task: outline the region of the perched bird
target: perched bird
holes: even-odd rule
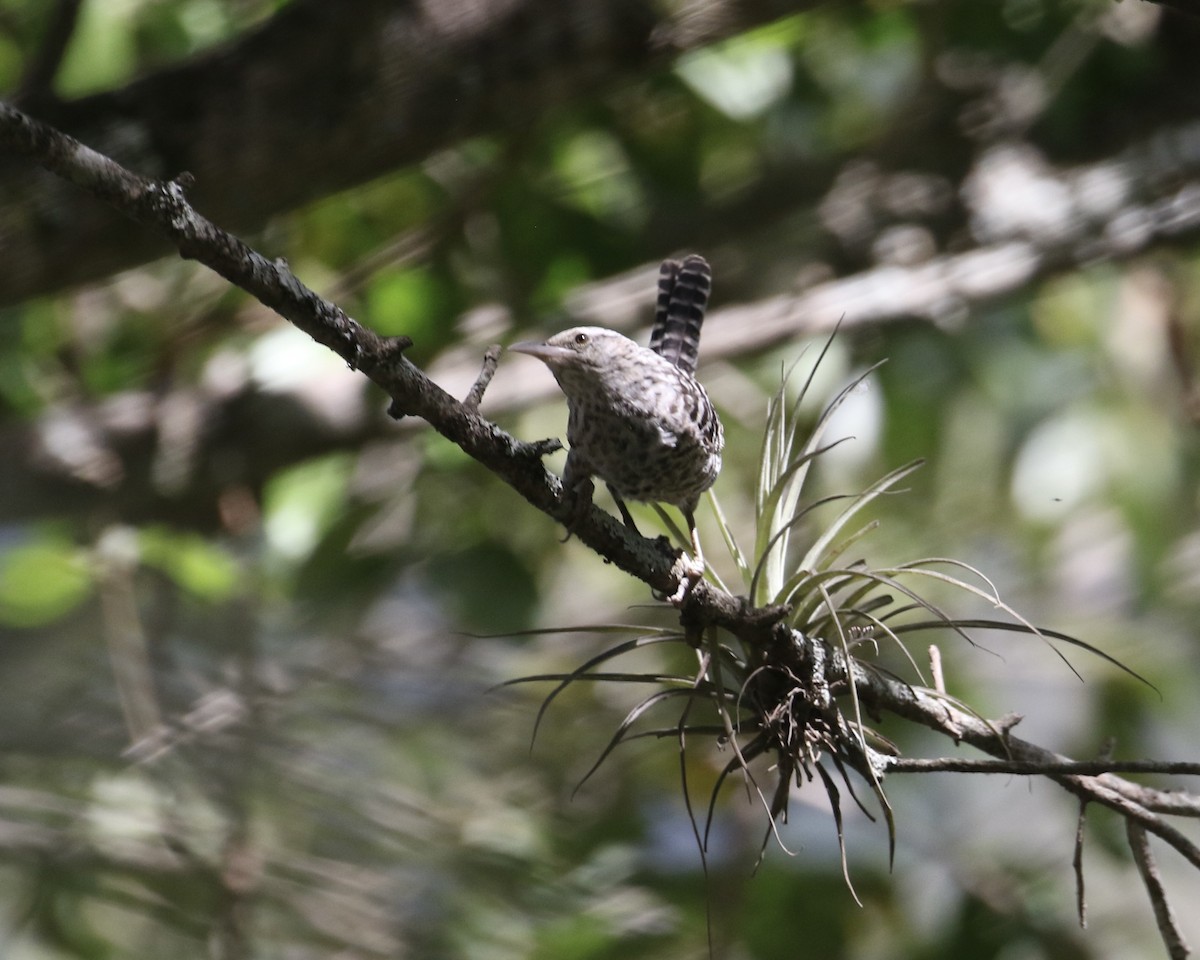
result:
[[[719,471],[724,440],[721,423],[702,385],[694,378],[700,331],[711,285],[711,271],[703,257],[692,255],[679,262],[668,260],[661,266],[655,324],[648,349],[617,332],[599,327],[578,327],[563,331],[543,342],[520,342],[508,348],[539,358],[550,368],[568,401],[568,455],[562,480],[567,496],[575,500],[574,510],[586,510],[592,495],[591,476],[606,481],[627,524],[637,530],[623,500],[666,502],[680,508],[688,525],[694,562],[685,572],[693,579],[703,575],[703,559],[695,528],[694,512],[702,493],[713,485]]]

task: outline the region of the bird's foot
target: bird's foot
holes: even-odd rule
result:
[[[566,531],[561,543],[565,543],[570,540],[574,528],[589,512],[592,502],[594,487],[590,479],[586,479],[570,487],[564,487],[564,500],[567,507],[568,517],[565,522]]]
[[[704,577],[705,565],[702,557],[694,557],[682,552],[672,567],[671,573],[678,577],[679,584],[674,594],[667,598],[669,603],[677,607],[681,606],[693,586]]]

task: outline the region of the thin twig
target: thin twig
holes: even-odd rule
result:
[[[1191,953],[1168,902],[1146,833],[1142,826],[1132,821],[1126,821],[1127,837],[1132,854],[1150,898],[1157,925],[1164,943],[1172,960],[1186,960]]]
[[[944,695],[946,692],[941,656],[939,647],[935,644],[931,644],[928,649],[930,667],[930,671],[933,687],[937,692]]]
[[[1085,880],[1083,861],[1087,804],[1086,800],[1081,800],[1079,806],[1072,864],[1076,880],[1076,898],[1077,914],[1081,928],[1087,928],[1087,914]]]
[[[471,412],[477,412],[484,393],[491,381],[496,371],[502,350],[501,345],[491,345],[485,352],[481,369],[477,378],[467,396],[463,401],[463,406]]]
[[[974,759],[951,757],[937,758],[887,758],[888,773],[920,773],[941,772],[1030,775],[1044,775],[1057,773],[1090,776],[1120,773],[1162,774],[1195,776],[1200,775],[1200,763],[1183,761],[1129,760],[1103,760],[1050,762],[1043,760],[993,759]]]

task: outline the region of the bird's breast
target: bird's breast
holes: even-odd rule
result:
[[[722,440],[719,421],[704,397],[704,415],[678,395],[662,395],[649,411],[645,405],[575,398],[569,405],[568,442],[596,475],[614,487],[625,499],[680,504],[694,502],[714,481],[720,468]]]

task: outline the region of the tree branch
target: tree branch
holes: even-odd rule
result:
[[[962,758],[941,758],[919,759],[891,758],[888,763],[889,772],[896,773],[910,772],[915,773],[947,772],[1022,775],[1065,773],[1094,776],[1109,773],[1132,773],[1200,776],[1200,763],[1176,761],[1156,761],[1148,760],[1126,761],[1108,760],[1047,762],[1010,759],[996,760],[974,760]],[[1192,814],[1200,818],[1200,806]]]
[[[490,360],[466,403],[458,401],[432,382],[403,355],[408,338],[381,338],[305,287],[281,261],[267,260],[196,212],[186,199],[184,179],[163,183],[132,174],[114,161],[0,103],[0,145],[31,158],[166,237],[184,257],[202,262],[263,302],[364,373],[392,398],[394,411],[419,417],[511,486],[534,506],[561,522],[573,522],[562,501],[560,483],[538,461],[547,445],[522,443],[479,415],[474,408],[486,384]],[[828,709],[829,698],[852,691],[855,702],[869,709],[891,713],[999,758],[1010,772],[1041,773],[1086,803],[1097,803],[1117,812],[1137,831],[1153,832],[1200,870],[1200,848],[1160,817],[1159,813],[1198,815],[1196,797],[1148,788],[1117,777],[1110,771],[1148,772],[1144,766],[1101,761],[1081,763],[1010,735],[1013,722],[990,723],[957,707],[943,696],[884,676],[819,638],[808,637],[786,624],[784,609],[754,610],[748,603],[701,580],[689,591],[681,609],[681,621],[690,637],[711,624],[731,631],[746,648],[765,652],[788,651],[789,663],[811,667],[814,694],[809,705],[815,714]],[[594,506],[571,530],[590,548],[654,589],[669,595],[678,585],[671,551],[660,543],[639,538]],[[891,771],[916,771],[921,765],[867,752],[860,758],[874,769],[863,774],[877,780]],[[1165,772],[1196,773],[1197,764],[1177,764]],[[949,761],[927,762],[950,770]]]
[[[49,99],[53,82],[74,33],[82,0],[57,0],[48,18],[48,24],[39,49],[29,62],[21,79],[15,99],[24,105]]]
[[[1189,17],[1200,18],[1200,2],[1197,0],[1150,0],[1153,2],[1165,8]]]
[[[1144,884],[1150,897],[1160,934],[1172,960],[1184,960],[1192,954],[1166,899],[1166,895],[1144,828],[1130,819],[1126,823],[1128,842]]]
[[[1104,772],[1102,776],[1058,772],[1076,764],[1071,759],[998,730],[998,726],[960,709],[944,698],[923,689],[882,677],[854,662],[850,669],[859,697],[864,701],[1009,762],[1026,763],[1084,801],[1099,803],[1138,823],[1167,842],[1200,870],[1200,849],[1181,833],[1159,819],[1154,809],[1160,805],[1173,815],[1192,809],[1190,815],[1200,815],[1196,797],[1190,797],[1182,810],[1172,801],[1170,792],[1154,790]],[[890,770],[895,758],[881,757],[879,761],[884,774]],[[1120,764],[1109,763],[1090,768],[1098,771],[1112,769]],[[844,677],[846,670],[837,656],[838,668]],[[903,769],[906,761],[899,761],[898,768]]]
[[[8,104],[0,103],[0,146],[24,155],[111,205],[135,221],[164,235],[184,257],[202,263],[256,298],[361,371],[392,398],[392,412],[417,416],[503,479],[537,508],[563,523],[573,520],[561,500],[561,484],[537,459],[547,451],[546,444],[523,444],[437,386],[403,356],[410,338],[383,338],[361,325],[299,281],[284,262],[268,260],[194,210],[185,196],[186,178],[165,183],[140,176],[64,134],[34,120]],[[679,581],[671,572],[674,555],[660,543],[638,537],[594,505],[571,529],[585,543],[658,591],[674,592]]]

